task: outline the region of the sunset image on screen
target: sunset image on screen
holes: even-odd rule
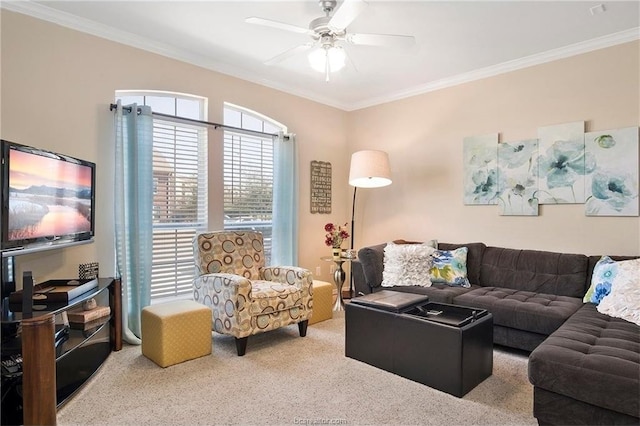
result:
[[[92,172],[91,167],[62,160],[17,150],[12,148],[9,154],[9,206],[8,235],[10,241],[34,239],[45,237],[50,238],[77,234],[91,230],[91,195]]]
[[[75,188],[81,186],[89,189],[91,185],[91,171],[89,167],[79,165],[37,155],[15,150],[10,150],[10,174],[9,178],[11,187],[17,189],[25,189],[31,186],[37,186],[44,185],[56,188],[70,187]]]

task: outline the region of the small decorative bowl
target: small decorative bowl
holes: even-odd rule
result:
[[[97,304],[94,298],[92,298],[83,302],[82,306],[83,310],[91,310],[97,307]]]

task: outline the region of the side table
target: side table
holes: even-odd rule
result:
[[[334,262],[337,267],[334,272],[334,283],[337,289],[337,298],[335,303],[333,307],[333,311],[344,311],[344,302],[342,294],[342,287],[345,280],[346,274],[343,268],[343,264],[346,262],[350,262],[354,259],[344,257],[336,258],[332,256],[322,256],[321,260],[329,262]]]

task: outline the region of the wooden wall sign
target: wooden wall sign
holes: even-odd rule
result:
[[[311,161],[311,186],[310,209],[310,213],[331,214],[331,197],[332,175],[332,167],[330,162],[316,161]]]

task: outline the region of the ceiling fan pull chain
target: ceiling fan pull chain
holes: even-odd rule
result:
[[[328,83],[330,79],[330,68],[329,53],[329,49],[325,48],[324,47],[325,53],[325,81]]]

